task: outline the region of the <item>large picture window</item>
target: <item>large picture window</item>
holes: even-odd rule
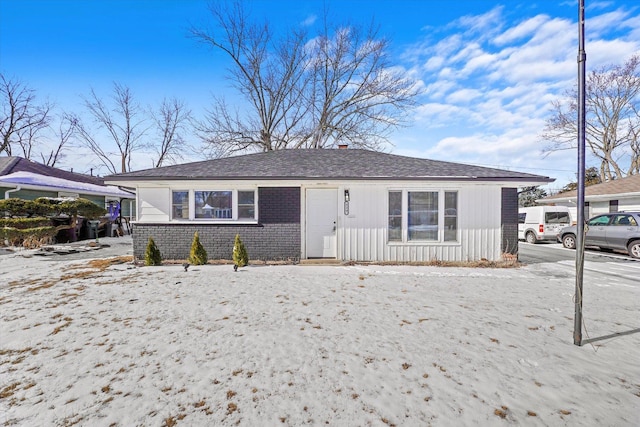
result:
[[[408,192],[408,240],[438,240],[438,192]]]
[[[194,217],[197,219],[233,219],[232,202],[232,191],[194,191],[195,207],[195,213]]]
[[[393,190],[388,192],[388,242],[395,242],[409,241],[417,242],[449,242],[458,240],[458,193],[454,191],[407,191]]]

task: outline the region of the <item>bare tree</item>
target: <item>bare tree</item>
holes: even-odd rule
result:
[[[10,80],[0,73],[0,94],[2,106],[0,113],[0,132],[2,139],[0,143],[0,151],[12,155],[13,151],[19,148],[26,159],[31,158],[33,149],[42,130],[48,127],[50,122],[50,111],[52,107],[48,102],[37,104],[35,91],[18,80]]]
[[[77,122],[76,118],[72,115],[64,113],[59,117],[57,129],[53,133],[58,145],[50,150],[48,154],[40,153],[42,163],[48,166],[55,167],[58,161],[60,161],[64,156],[64,152],[72,138],[73,138],[76,132]]]
[[[248,114],[244,116],[230,109],[223,98],[216,98],[204,121],[197,123],[196,127],[204,141],[220,155],[249,149],[266,151],[286,148],[290,134],[300,120],[303,105],[301,101],[305,75],[306,55],[304,45],[307,34],[298,30],[289,31],[284,39],[276,41],[268,24],[251,24],[240,1],[231,4],[219,3],[211,7],[211,12],[220,29],[220,36],[208,30],[193,29],[192,34],[195,38],[221,51],[233,61],[229,71],[229,79],[248,104]]]
[[[110,173],[127,172],[131,170],[131,161],[133,153],[144,147],[142,139],[147,129],[143,127],[146,120],[139,105],[134,99],[130,89],[126,86],[114,82],[112,101],[112,106],[108,106],[91,88],[91,96],[84,99],[84,104],[91,115],[94,123],[98,130],[106,131],[118,151],[117,153],[111,152],[106,149],[106,144],[99,142],[96,130],[89,127],[76,117],[78,135],[84,145],[92,151],[108,169]],[[120,170],[115,165],[113,158],[119,156]]]
[[[418,91],[414,82],[391,67],[386,56],[388,41],[379,38],[375,26],[364,29],[354,26],[330,27],[325,16],[323,28],[316,37],[311,38],[301,29],[288,30],[282,38],[276,38],[268,24],[251,24],[241,2],[237,1],[230,6],[226,3],[218,3],[211,10],[220,32],[195,29],[191,32],[195,38],[224,53],[232,62],[228,78],[249,105],[248,113],[240,114],[241,105],[233,109],[222,98],[217,98],[206,119],[197,126],[200,135],[219,156],[235,151],[256,150],[266,151],[287,148],[324,148],[347,142],[360,147],[378,148],[386,141],[387,131],[401,125],[403,113],[414,104]]]
[[[605,67],[588,74],[586,82],[586,143],[593,155],[600,160],[600,177],[603,182],[639,172],[638,147],[637,136],[640,130],[640,117],[637,113],[640,100],[640,55],[634,55],[623,65]],[[577,88],[566,93],[566,100],[557,100],[553,102],[552,115],[547,121],[542,137],[553,143],[544,149],[547,152],[577,148]]]
[[[389,42],[378,35],[378,29],[373,24],[369,27],[349,26],[330,27],[325,13],[323,29],[309,44],[311,65],[308,69],[311,83],[306,91],[309,113],[305,118],[305,124],[309,130],[299,145],[308,148],[324,148],[347,142],[355,146],[378,149],[386,142],[389,131],[401,125],[408,109],[415,105],[415,98],[419,93],[415,82],[398,69],[391,66],[387,57]]]
[[[156,125],[156,129],[161,136],[160,146],[156,147],[158,157],[154,167],[161,167],[167,160],[174,161],[181,159],[185,148],[185,141],[183,135],[185,131],[185,126],[191,117],[191,113],[182,101],[172,97],[170,100],[164,99],[156,112],[152,111],[151,114]]]

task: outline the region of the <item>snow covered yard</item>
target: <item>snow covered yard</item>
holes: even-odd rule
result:
[[[243,425],[427,426],[431,425],[640,426],[640,333],[578,347],[573,345],[573,279],[565,274],[548,274],[539,267],[492,269],[391,266],[251,266],[234,273],[230,265],[190,267],[186,273],[181,266],[135,267],[128,263],[92,263],[87,260],[43,259],[7,255],[0,257],[0,422],[4,425],[176,426]],[[638,329],[638,288],[593,288],[584,296],[591,336]]]

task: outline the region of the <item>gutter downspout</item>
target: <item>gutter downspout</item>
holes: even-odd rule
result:
[[[15,189],[12,189],[5,191],[5,195],[4,197],[5,199],[9,199],[10,198],[9,193],[14,192],[20,191],[21,190],[21,186],[18,185]]]

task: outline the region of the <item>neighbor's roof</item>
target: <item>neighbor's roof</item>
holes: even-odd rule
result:
[[[585,187],[585,199],[604,198],[611,196],[619,197],[623,196],[636,197],[640,195],[640,175],[632,175],[627,177]],[[577,189],[560,193],[538,200],[542,203],[554,203],[552,202],[575,200],[577,197]]]
[[[51,177],[60,178],[71,181],[89,183],[97,185],[104,185],[104,179],[102,178],[72,172],[41,164],[20,157],[12,156],[7,157],[0,157],[0,176],[2,176],[17,172],[29,172]]]
[[[402,156],[360,149],[292,149],[265,152],[197,162],[163,167],[107,176],[105,180],[109,182],[122,181],[126,182],[156,180],[239,180],[318,179],[341,180],[345,179],[372,180],[479,180],[530,182],[545,183],[555,181],[551,178],[532,174],[440,161]]]
[[[106,185],[99,185],[74,181],[28,172],[16,172],[6,175],[0,177],[0,186],[4,186],[8,185],[28,189],[51,191],[58,191],[79,193],[88,195],[109,196],[123,198],[135,198],[134,194],[120,189],[116,186]]]

